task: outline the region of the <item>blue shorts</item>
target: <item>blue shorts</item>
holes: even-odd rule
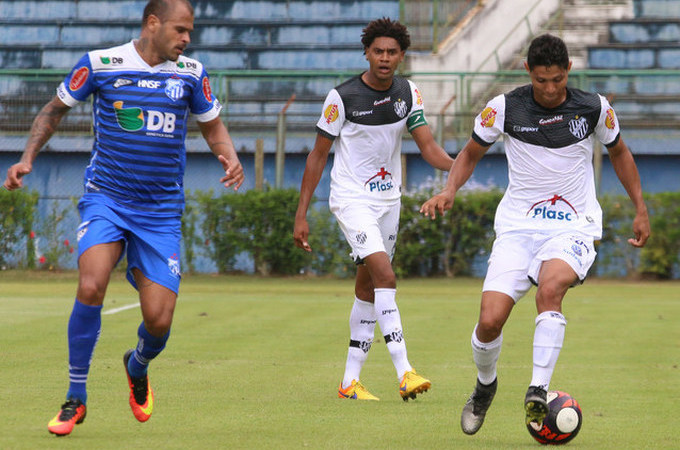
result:
[[[86,193],[78,203],[81,220],[77,230],[78,250],[78,257],[91,247],[95,245],[123,241],[128,264],[127,279],[137,289],[131,269],[137,268],[150,280],[171,290],[177,294],[181,277],[180,264],[181,217],[154,216],[144,212],[132,210],[117,204],[104,194]]]

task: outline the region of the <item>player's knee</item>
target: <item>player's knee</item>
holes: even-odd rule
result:
[[[373,284],[375,288],[396,288],[396,276],[391,268],[388,270],[377,271],[374,273],[372,273],[372,278]]]
[[[482,316],[479,320],[477,327],[477,335],[478,339],[482,342],[490,342],[496,339],[501,334],[503,326],[503,322],[497,318],[489,316]]]
[[[151,335],[158,337],[164,336],[170,330],[172,322],[172,316],[163,315],[165,316],[156,317],[150,320],[145,319],[144,323],[147,330]]]
[[[105,296],[107,284],[93,278],[82,278],[79,282],[77,297],[82,302],[86,304],[101,304]]]
[[[542,311],[547,310],[559,310],[564,295],[568,287],[562,286],[557,283],[544,283],[543,285],[539,285],[536,295],[536,304],[538,309]]]

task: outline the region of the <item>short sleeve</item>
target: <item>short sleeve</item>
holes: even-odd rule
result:
[[[413,98],[411,111],[407,120],[407,130],[411,132],[419,127],[427,124],[424,114],[424,108],[422,96],[419,90],[415,84],[409,80],[408,83],[410,84],[412,100]]]
[[[198,122],[207,122],[216,118],[219,114],[222,107],[220,103],[213,94],[211,88],[209,76],[205,69],[202,69],[200,77],[197,82],[197,86],[193,90],[189,105],[191,113],[195,115]]]
[[[74,106],[78,103],[83,101],[93,92],[97,89],[90,59],[89,54],[85,54],[72,69],[61,84],[57,87],[57,95],[63,103],[70,107]]]
[[[612,106],[610,104],[606,98],[598,94],[601,102],[601,109],[600,116],[595,129],[596,136],[607,148],[617,144],[620,133],[620,129],[617,117]]]
[[[345,116],[344,105],[340,96],[336,89],[332,89],[327,96],[324,102],[322,114],[317,123],[317,131],[326,137],[332,140],[339,136],[341,130],[345,120]]]
[[[503,132],[504,128],[505,104],[505,95],[499,95],[488,102],[485,108],[475,117],[473,132],[473,139],[483,146],[489,146],[497,140]]]

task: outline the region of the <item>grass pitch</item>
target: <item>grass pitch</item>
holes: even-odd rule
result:
[[[0,436],[1,449],[239,448],[250,449],[310,448],[349,449],[540,448],[524,428],[523,397],[530,378],[535,309],[532,292],[518,304],[504,330],[504,344],[499,365],[499,390],[482,429],[474,436],[464,436],[459,426],[460,411],[476,381],[469,341],[478,314],[481,279],[420,279],[399,281],[397,294],[411,363],[434,383],[431,390],[414,401],[403,402],[397,393],[398,381],[382,338],[374,344],[362,374],[362,381],[381,402],[355,402],[335,398],[343,372],[348,340],[348,318],[353,298],[353,281],[328,279],[189,276],[183,281],[168,348],[151,364],[150,378],[157,396],[153,418],[143,425],[134,419],[127,404],[128,390],[122,363],[123,352],[136,344],[136,329],[142,317],[138,308],[114,310],[137,302],[136,293],[118,273],[110,284],[104,308],[103,327],[89,376],[88,418],[69,437],[57,438],[47,433],[46,424],[57,412],[68,386],[66,329],[77,281],[76,274],[1,272],[0,277],[0,370],[3,407]],[[591,280],[568,293],[563,308],[568,321],[565,344],[550,388],[569,391],[583,406],[584,424],[571,449],[676,448],[680,405],[680,282],[641,283]]]

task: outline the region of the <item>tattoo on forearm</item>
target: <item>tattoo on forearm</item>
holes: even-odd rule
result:
[[[26,146],[26,149],[32,151],[37,154],[43,146],[55,132],[57,127],[68,108],[60,108],[56,107],[49,102],[38,114],[35,118],[32,125]]]

